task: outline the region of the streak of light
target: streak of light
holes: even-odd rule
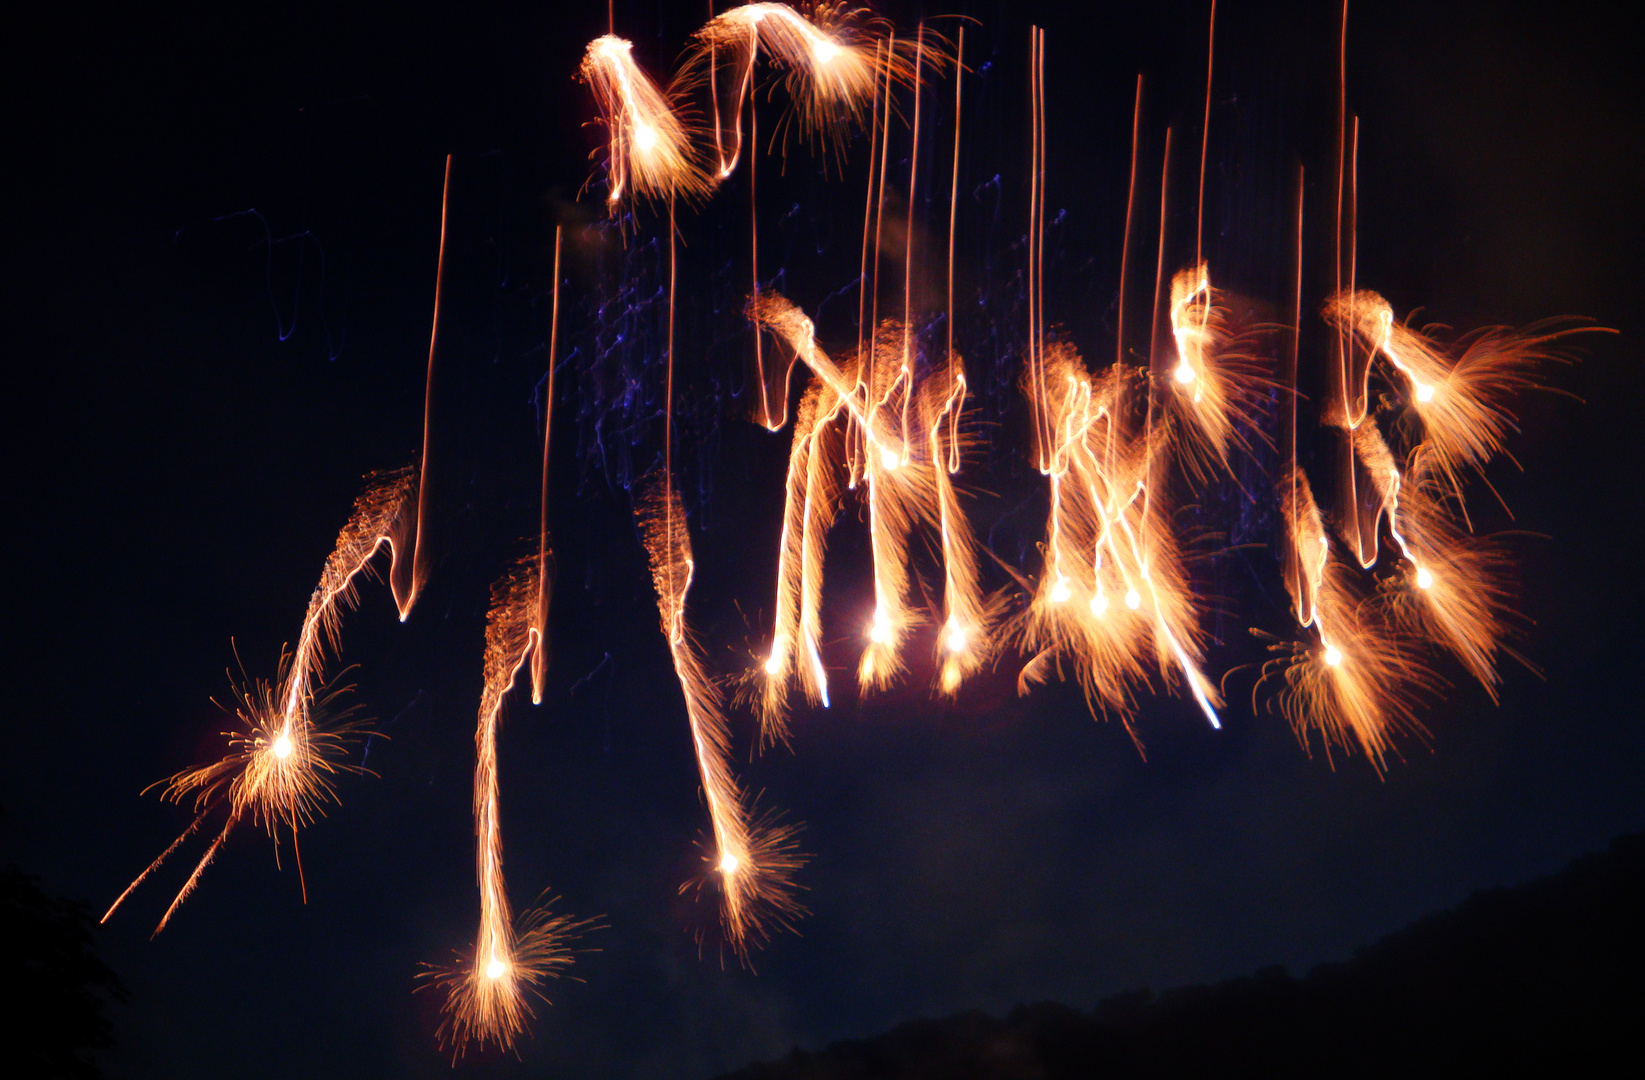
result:
[[[846,139],[871,110],[877,82],[887,81],[908,85],[914,77],[907,49],[888,44],[890,25],[867,10],[842,3],[817,3],[798,10],[781,3],[752,3],[730,9],[713,18],[693,35],[693,48],[681,70],[681,83],[690,86],[705,75],[716,80],[723,64],[734,90],[723,98],[715,85],[715,133],[717,173],[722,179],[734,172],[742,151],[741,116],[750,99],[754,69],[760,57],[783,74],[782,85],[790,105],[772,138],[786,145],[792,131],[808,144],[842,155]]]
[[[685,620],[685,605],[695,567],[685,517],[676,491],[658,486],[637,502],[637,512],[652,572],[664,632],[682,692],[712,831],[713,850],[708,859],[721,896],[720,921],[731,950],[742,959],[778,930],[787,929],[805,912],[796,899],[793,875],[805,861],[795,850],[795,828],[767,816],[755,816],[730,768],[730,731],[723,711],[721,690],[709,675]]]
[[[626,200],[654,200],[677,197],[697,200],[711,194],[716,182],[705,166],[683,114],[633,60],[631,42],[608,34],[589,43],[578,76],[589,85],[607,131],[607,201],[614,206]]]
[[[508,1050],[525,1033],[533,1013],[530,996],[542,997],[541,984],[572,963],[572,941],[592,924],[552,913],[546,906],[525,913],[516,920],[511,914],[502,867],[497,735],[506,698],[522,668],[526,668],[543,644],[534,625],[539,602],[538,556],[528,556],[494,586],[487,622],[482,693],[478,713],[473,803],[480,906],[479,928],[471,951],[460,953],[450,966],[430,966],[423,976],[445,993],[438,1039],[458,1056],[471,1046],[482,1049],[489,1043]]]
[[[357,602],[355,582],[381,547],[388,547],[396,563],[410,557],[409,537],[416,486],[411,469],[374,478],[356,502],[310,600],[295,651],[285,658],[277,685],[257,682],[241,694],[237,713],[248,733],[226,733],[229,752],[217,762],[181,771],[162,783],[164,798],[179,803],[191,797],[196,819],[121,895],[103,916],[103,922],[218,806],[227,806],[226,822],[158,924],[157,935],[191,893],[235,824],[247,819],[275,834],[281,825],[293,833],[314,820],[325,803],[337,800],[329,777],[352,768],[341,761],[359,726],[346,712],[328,721],[315,715],[336,696],[325,688],[326,653],[338,647],[343,609]]]
[[[555,398],[555,371],[558,355],[558,335],[560,306],[562,226],[556,226],[554,260],[554,283],[552,296],[550,342],[543,412],[543,446],[540,479],[540,511],[537,577],[538,593],[533,622],[538,644],[531,656],[532,704],[541,704],[547,675],[549,655],[548,618],[554,571],[549,524],[549,473],[553,410]]]
[[[1176,393],[1169,395],[1183,421],[1180,426],[1193,437],[1178,440],[1184,466],[1196,477],[1207,478],[1213,466],[1229,470],[1231,448],[1251,450],[1246,431],[1266,441],[1259,422],[1272,381],[1264,360],[1244,353],[1227,330],[1227,315],[1204,263],[1172,277],[1169,317],[1178,359],[1173,371]]]
[[[1313,600],[1310,624],[1317,633],[1318,643],[1281,641],[1271,646],[1277,657],[1265,664],[1252,699],[1270,677],[1282,680],[1276,703],[1306,748],[1316,733],[1328,757],[1335,747],[1362,751],[1379,771],[1384,769],[1393,736],[1402,731],[1422,738],[1426,733],[1413,712],[1418,696],[1438,690],[1438,682],[1390,623],[1379,616],[1379,606],[1354,591],[1351,569],[1333,554],[1321,514],[1306,476],[1295,470],[1279,482],[1283,517],[1288,527],[1287,540],[1306,578]],[[1299,611],[1305,608],[1301,594],[1293,588],[1293,601]]]

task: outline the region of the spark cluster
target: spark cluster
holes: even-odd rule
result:
[[[1157,687],[1192,699],[1213,729],[1223,727],[1206,598],[1190,567],[1197,543],[1178,514],[1198,488],[1229,481],[1254,503],[1272,481],[1282,573],[1297,632],[1276,637],[1252,691],[1254,712],[1265,686],[1305,747],[1362,752],[1379,772],[1404,736],[1425,738],[1418,706],[1444,688],[1429,652],[1444,650],[1495,699],[1500,656],[1512,653],[1511,564],[1500,542],[1474,534],[1463,494],[1514,432],[1511,396],[1537,386],[1582,324],[1481,329],[1454,340],[1398,322],[1388,301],[1357,285],[1352,244],[1356,196],[1343,90],[1339,127],[1336,282],[1320,312],[1337,346],[1321,363],[1331,387],[1319,411],[1337,466],[1323,508],[1296,449],[1302,319],[1301,174],[1297,173],[1295,313],[1291,326],[1236,329],[1203,252],[1203,205],[1213,75],[1208,47],[1194,259],[1166,280],[1172,132],[1166,129],[1147,363],[1128,363],[1125,324],[1143,96],[1139,75],[1112,365],[1093,367],[1045,315],[1045,31],[1033,31],[1025,325],[1018,388],[1028,416],[1025,454],[1045,481],[1046,516],[1038,570],[1006,568],[1021,587],[989,590],[960,475],[974,441],[965,362],[953,344],[963,29],[956,45],[925,27],[904,38],[867,10],[826,2],[801,7],[757,2],[722,12],[697,31],[666,90],[642,69],[616,30],[589,43],[579,69],[604,129],[605,202],[627,243],[640,203],[665,209],[667,329],[661,465],[631,492],[709,821],[702,872],[681,887],[715,894],[723,943],[740,961],[801,919],[797,826],[760,807],[734,772],[731,685],[741,684],[759,722],[759,747],[789,742],[795,701],[831,706],[824,575],[830,533],[854,497],[866,529],[873,574],[873,607],[843,614],[860,699],[929,668],[933,695],[952,700],[987,669],[1013,664],[1020,695],[1057,678],[1078,683],[1093,714],[1118,718],[1133,735],[1142,696]],[[789,438],[769,635],[747,673],[713,672],[687,614],[697,563],[674,469],[678,207],[707,202],[747,152],[751,273],[744,312],[753,338],[757,422],[774,433],[788,426],[793,371],[805,369]],[[328,560],[276,681],[241,691],[225,756],[162,782],[167,799],[192,802],[194,821],[121,895],[108,914],[217,812],[225,821],[159,924],[164,928],[240,821],[295,836],[331,803],[357,721],[326,674],[360,578],[386,546],[389,582],[403,621],[427,580],[429,395],[418,468],[371,477]],[[473,944],[423,977],[445,995],[439,1039],[457,1055],[474,1046],[514,1047],[530,1026],[533,998],[571,963],[577,936],[596,926],[539,906],[515,916],[503,877],[498,735],[506,699],[525,668],[534,704],[546,697],[551,562],[548,472],[562,275],[557,231],[538,550],[494,584],[486,628],[472,780],[479,918]],[[761,61],[788,101],[770,147],[802,144],[837,162],[858,132],[870,143],[854,346],[822,348],[812,315],[761,279],[754,177]],[[925,81],[949,71],[955,78],[943,347],[937,312],[916,310],[913,283],[926,273],[911,214],[901,237],[901,316],[880,315],[887,173],[894,119],[907,119],[907,205],[916,205]],[[1247,492],[1235,472],[1276,450],[1278,477]],[[1289,330],[1284,373],[1274,373],[1270,346]],[[1288,439],[1268,433],[1289,412]]]

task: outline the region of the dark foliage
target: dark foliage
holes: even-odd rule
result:
[[[1117,1078],[1470,1076],[1500,1074],[1597,1075],[1634,1056],[1632,1033],[1645,998],[1639,973],[1645,968],[1645,833],[1617,839],[1606,853],[1583,857],[1560,872],[1518,887],[1481,891],[1452,911],[1425,918],[1338,963],[1320,966],[1300,980],[1278,967],[1216,985],[1185,988],[1155,995],[1145,990],[1109,999],[1090,1014],[1052,1003],[1020,1006],[1002,1021],[979,1013],[905,1024],[886,1034],[743,1069],[724,1080],[870,1080],[1058,1080],[1077,1077]]]
[[[103,1009],[107,1000],[124,1001],[129,995],[117,976],[95,953],[94,919],[84,905],[48,895],[33,878],[12,865],[0,872],[0,964],[8,1000],[0,1009],[0,1037],[6,1046],[7,1075],[89,1080],[102,1074],[87,1052],[113,1045],[112,1026]]]

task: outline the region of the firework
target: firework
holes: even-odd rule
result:
[[[705,166],[681,109],[665,95],[633,60],[631,42],[607,34],[589,43],[578,76],[590,86],[607,132],[608,203],[615,205],[626,199],[638,201],[705,197],[712,192],[715,183]]]
[[[1516,427],[1506,399],[1520,391],[1540,386],[1535,372],[1549,363],[1569,360],[1560,343],[1572,334],[1589,331],[1591,327],[1541,323],[1519,331],[1494,326],[1473,332],[1447,350],[1431,332],[1422,332],[1395,321],[1390,305],[1374,292],[1362,290],[1331,297],[1323,311],[1327,320],[1343,332],[1353,334],[1371,356],[1382,356],[1410,386],[1409,404],[1433,453],[1433,467],[1444,477],[1454,496],[1460,497],[1464,471],[1480,471],[1488,460],[1504,450],[1506,437]],[[1354,427],[1365,417],[1369,363],[1357,384],[1351,388],[1361,407],[1347,416]]]
[[[1231,447],[1250,451],[1249,437],[1265,439],[1260,424],[1261,404],[1271,383],[1264,362],[1241,351],[1227,328],[1227,312],[1219,303],[1219,293],[1211,284],[1207,265],[1177,272],[1171,283],[1169,315],[1177,359],[1169,378],[1176,392],[1170,396],[1181,419],[1178,428],[1193,437],[1178,440],[1183,464],[1197,477],[1207,478],[1213,465],[1229,469]]]
[[[792,878],[804,861],[795,848],[795,828],[768,815],[756,817],[729,766],[730,734],[719,687],[709,675],[687,625],[684,609],[695,567],[684,513],[675,491],[661,486],[637,500],[637,512],[652,572],[663,628],[683,696],[712,831],[712,850],[707,863],[722,895],[721,922],[727,943],[741,959],[779,930],[788,929],[805,912],[796,898]]]
[[[1203,673],[1203,635],[1178,544],[1167,525],[1160,496],[1149,497],[1148,474],[1167,443],[1164,429],[1152,434],[1137,430],[1130,418],[1141,373],[1117,364],[1100,377],[1089,375],[1075,349],[1063,342],[1049,342],[1041,351],[1045,383],[1055,391],[1038,405],[1053,439],[1038,455],[1045,462],[1050,494],[1044,570],[1017,631],[1025,651],[1032,657],[1018,682],[1021,690],[1069,664],[1093,708],[1130,720],[1137,688],[1146,681],[1148,646],[1167,686],[1180,677],[1212,725],[1221,726],[1215,710],[1222,704],[1214,686]],[[1029,371],[1024,378],[1024,393],[1036,393],[1038,374]]]
[[[909,633],[923,620],[908,602],[912,586],[910,540],[917,529],[930,529],[943,562],[943,607],[939,621],[939,689],[950,695],[991,657],[998,603],[984,598],[977,571],[975,544],[952,478],[962,457],[958,421],[966,390],[962,359],[955,353],[941,366],[920,371],[912,361],[913,341],[905,325],[886,319],[859,352],[839,363],[817,346],[812,321],[781,295],[766,292],[750,301],[749,316],[787,352],[815,373],[792,449],[780,556],[776,631],[766,659],[762,714],[773,725],[785,706],[787,681],[796,669],[791,645],[802,644],[808,663],[797,666],[808,697],[826,702],[826,682],[816,645],[823,539],[836,511],[838,475],[860,460],[875,584],[875,599],[857,672],[863,690],[885,689],[906,669],[903,653]],[[836,440],[827,431],[836,421],[846,428]]]
[[[505,700],[518,675],[542,644],[535,622],[539,600],[538,558],[531,555],[495,585],[487,620],[483,686],[475,741],[474,808],[480,902],[479,928],[474,946],[446,968],[433,968],[424,974],[447,993],[438,1037],[458,1055],[469,1045],[511,1047],[524,1032],[533,1014],[529,999],[546,978],[557,976],[572,960],[571,941],[589,925],[541,908],[512,919],[502,869],[497,737]]]
[[[316,720],[316,706],[332,700],[323,678],[327,652],[338,648],[342,611],[357,602],[356,581],[380,549],[387,546],[393,559],[389,576],[394,581],[403,562],[410,562],[410,533],[416,487],[411,469],[374,478],[359,498],[312,595],[295,650],[285,659],[277,685],[257,683],[242,696],[237,712],[248,731],[227,733],[229,752],[218,762],[182,771],[163,783],[164,796],[177,803],[192,795],[197,819],[121,895],[102,917],[105,922],[131,892],[220,806],[227,806],[227,821],[156,928],[158,934],[194,888],[235,824],[249,819],[274,834],[281,825],[293,834],[312,821],[324,802],[336,800],[329,778],[345,766],[339,760],[359,724],[348,720],[328,728]]]
[[[842,153],[846,136],[870,113],[877,85],[883,82],[910,84],[914,78],[911,42],[898,47],[889,38],[890,24],[863,9],[827,2],[794,8],[781,3],[755,3],[733,8],[715,17],[694,35],[693,48],[681,70],[682,83],[689,85],[706,76],[711,85],[715,115],[714,131],[719,177],[728,177],[735,170],[742,148],[741,117],[750,96],[758,57],[783,73],[782,85],[791,106],[775,134],[785,142],[791,128],[806,142]],[[722,78],[729,92],[721,94]]]
[[[1298,611],[1308,610],[1312,617],[1302,625],[1315,628],[1318,641],[1276,643],[1272,648],[1281,655],[1265,664],[1258,688],[1270,677],[1283,680],[1277,704],[1306,748],[1316,732],[1328,757],[1334,747],[1361,750],[1380,772],[1394,735],[1403,732],[1422,738],[1426,733],[1413,711],[1421,695],[1439,689],[1437,680],[1387,622],[1377,617],[1377,607],[1355,591],[1351,569],[1335,557],[1307,477],[1294,470],[1280,481],[1282,512],[1288,528],[1287,540],[1306,581],[1306,591],[1293,587],[1292,600]]]

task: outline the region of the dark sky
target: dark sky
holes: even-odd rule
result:
[[[1638,722],[1641,406],[1639,37],[1610,8],[1362,2],[1352,14],[1350,104],[1362,117],[1360,281],[1457,328],[1584,314],[1613,329],[1519,409],[1523,430],[1490,475],[1515,518],[1476,490],[1482,530],[1515,530],[1529,670],[1507,664],[1500,707],[1444,664],[1453,689],[1421,713],[1431,732],[1379,776],[1361,759],[1310,757],[1237,675],[1220,734],[1172,698],[1147,703],[1138,722],[1148,759],[1065,686],[1017,700],[1012,667],[943,708],[913,689],[796,716],[794,747],[747,763],[748,716],[736,716],[747,783],[805,824],[807,920],[757,957],[758,975],[699,953],[692,934],[713,912],[679,893],[705,826],[685,722],[623,485],[657,455],[654,217],[627,246],[598,229],[599,191],[584,195],[591,107],[571,76],[584,43],[604,30],[604,5],[220,6],[207,12],[55,5],[19,38],[8,204],[7,637],[0,786],[5,857],[100,911],[188,820],[141,788],[215,752],[230,668],[271,675],[365,472],[411,464],[417,450],[444,155],[455,154],[446,311],[436,392],[434,578],[408,624],[398,624],[385,587],[369,584],[343,635],[357,700],[387,736],[364,751],[377,777],[344,780],[341,806],[302,839],[309,903],[261,833],[237,835],[166,934],[146,937],[188,869],[181,860],[133,897],[101,938],[105,955],[131,987],[110,1076],[437,1076],[450,1068],[432,1042],[438,1002],[412,991],[418,967],[470,942],[476,913],[469,792],[487,586],[533,534],[553,223],[572,225],[552,509],[560,566],[549,698],[511,709],[501,745],[505,843],[516,904],[552,887],[565,911],[605,920],[514,1058],[465,1062],[473,1075],[693,1077],[926,1016],[1048,998],[1087,1008],[1108,994],[1329,960],[1482,887],[1520,882],[1645,824],[1645,731]],[[1203,5],[957,4],[970,15],[957,344],[975,367],[994,451],[970,482],[999,557],[1029,573],[1044,497],[1006,388],[1021,341],[1018,239],[1026,222],[1026,26],[1048,26],[1052,283],[1046,311],[1091,358],[1111,356],[1133,77],[1147,75],[1143,164],[1155,171],[1165,124],[1197,148],[1204,40]],[[747,203],[741,176],[711,205],[682,216],[682,462],[699,560],[692,615],[718,671],[745,667],[768,619],[787,440],[744,423],[736,316]],[[1276,300],[1288,267],[1280,239],[1289,164],[1309,170],[1310,271],[1318,278],[1335,81],[1332,7],[1225,3],[1219,39],[1205,227],[1212,266],[1237,292]],[[762,270],[810,311],[853,280],[862,196],[859,149],[844,182],[825,181],[808,155],[761,159]],[[1245,627],[1287,630],[1273,554],[1255,550],[1210,561],[1206,586],[1229,598],[1210,663],[1217,673],[1261,656]],[[619,2],[616,24],[653,72],[666,71],[707,7]],[[836,527],[827,611],[847,663],[850,612],[867,609],[862,531],[853,508]],[[1191,233],[1192,152],[1174,170],[1173,253]],[[1271,540],[1260,512],[1212,524],[1243,541]],[[854,333],[844,302],[821,318],[836,342]],[[939,239],[947,195],[919,204]]]

